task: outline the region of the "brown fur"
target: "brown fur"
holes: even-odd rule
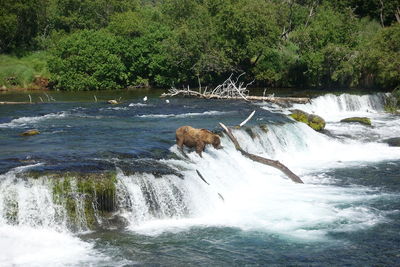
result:
[[[201,156],[207,144],[211,144],[217,149],[222,148],[220,144],[220,137],[216,134],[215,134],[208,130],[204,129],[197,129],[190,126],[182,126],[176,130],[176,142],[179,149],[183,152],[183,145],[184,145],[190,148],[195,148],[197,153]]]

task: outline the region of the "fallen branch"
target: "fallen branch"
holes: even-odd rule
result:
[[[6,101],[4,102],[0,102],[0,105],[15,104],[35,104],[32,102],[10,102]]]
[[[248,118],[243,121],[243,122],[239,124],[239,128],[246,124],[254,115],[255,113],[255,109],[248,117]]]
[[[242,155],[252,160],[278,169],[288,176],[293,182],[298,183],[303,183],[303,182],[300,178],[284,165],[278,161],[273,160],[261,157],[247,152],[242,149],[237,140],[233,135],[230,129],[223,124],[224,123],[219,123],[220,125],[233,143],[234,143],[236,150],[240,151]]]
[[[262,96],[247,96],[246,99],[247,101],[251,100],[268,102],[282,105],[286,104],[291,103],[305,104],[310,102],[310,98],[300,97],[280,97],[266,96],[268,97]],[[223,96],[212,94],[202,94],[198,92],[190,90],[178,90],[168,93],[164,93],[160,96],[161,98],[177,96],[177,95],[202,98],[209,99],[223,99],[238,100],[242,100],[242,97],[228,96]]]
[[[242,73],[242,74],[238,76],[236,80],[232,80],[233,74],[221,84],[216,87],[211,91],[207,93],[207,87],[201,94],[201,85],[199,77],[198,78],[199,83],[199,87],[198,91],[189,90],[189,86],[187,89],[179,90],[175,88],[171,88],[167,94],[162,94],[161,97],[170,97],[178,95],[178,94],[186,96],[195,96],[209,99],[210,98],[239,98],[248,101],[247,98],[249,91],[247,88],[252,82],[247,84],[246,86],[242,86],[245,84],[243,82],[239,83],[239,78],[246,73]]]

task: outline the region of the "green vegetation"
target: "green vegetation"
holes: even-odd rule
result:
[[[400,87],[397,87],[391,94],[385,98],[385,105],[384,107],[386,112],[393,113],[400,113]]]
[[[6,55],[0,55],[0,87],[4,86],[8,88],[17,87],[28,88],[34,88],[35,86],[33,83],[36,77],[43,77],[48,78],[50,75],[48,71],[47,65],[47,61],[48,57],[46,52],[36,52],[29,55],[19,58],[14,56]]]
[[[61,90],[96,90],[146,86],[164,87],[189,85],[197,87],[200,82],[203,86],[218,84],[232,73],[236,74],[247,73],[242,77],[247,81],[255,80],[254,86],[377,89],[392,90],[400,84],[400,8],[398,0],[332,0],[289,0],[285,1],[267,0],[105,0],[68,0],[29,0],[17,1],[5,0],[0,9],[0,52],[23,56],[29,51],[44,50],[51,56],[41,59],[48,63],[51,80],[54,87]],[[11,74],[0,69],[3,86],[10,87],[8,81]],[[25,83],[17,82],[21,86],[33,81],[29,78]]]
[[[92,229],[99,225],[96,216],[103,216],[115,209],[116,181],[116,174],[113,172],[106,172],[104,173],[31,173],[31,176],[37,178],[41,176],[45,176],[53,182],[53,198],[55,202],[65,207],[67,212],[67,217],[71,227],[80,225],[82,220],[86,224],[82,226]]]
[[[371,126],[371,120],[369,118],[365,117],[352,117],[350,118],[342,119],[341,122],[349,122],[349,123],[353,122],[362,124],[366,125]]]
[[[290,114],[290,117],[297,121],[302,122],[306,124],[313,129],[317,131],[320,131],[324,129],[326,125],[326,123],[324,119],[317,115],[311,114],[309,114],[301,110],[292,110],[292,114]]]

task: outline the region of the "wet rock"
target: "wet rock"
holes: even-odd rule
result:
[[[369,118],[365,117],[349,117],[351,118],[347,118],[340,121],[341,122],[353,123],[351,122],[359,123],[365,125],[371,126],[371,120]]]
[[[400,147],[400,137],[394,137],[396,138],[391,138],[383,140],[383,142],[389,144],[389,146],[398,147]]]
[[[22,133],[21,132],[21,136],[31,136],[36,135],[40,133],[37,129],[31,129],[26,131]]]
[[[324,129],[326,124],[324,119],[318,115],[310,114],[301,110],[291,110],[292,114],[290,114],[290,118],[291,117],[297,121],[302,122],[306,124],[313,129],[317,131],[320,131]]]
[[[255,133],[251,127],[245,127],[244,131],[245,129],[245,131],[253,140],[257,137],[258,137],[257,133]]]
[[[102,226],[102,220],[98,218],[108,217],[106,215],[117,210],[116,192],[117,180],[115,171],[97,172],[59,172],[47,171],[29,170],[29,171],[17,174],[19,179],[43,179],[49,181],[53,197],[53,201],[57,204],[65,208],[69,227],[73,229],[78,226],[80,221],[84,220],[88,229],[94,229]],[[81,208],[78,210],[79,204]]]
[[[163,164],[162,162],[150,159],[140,159],[136,160],[125,161],[121,160],[114,164],[120,169],[121,169],[124,175],[134,175],[137,173],[149,173],[153,174],[157,178],[161,178],[166,175],[174,175],[179,178],[183,179],[183,175],[174,169],[170,167],[166,164]]]
[[[265,133],[268,133],[269,130],[266,124],[262,124],[260,126],[259,124],[259,128]]]
[[[116,100],[108,100],[107,103],[109,104],[116,105],[114,104],[118,104],[120,103]]]

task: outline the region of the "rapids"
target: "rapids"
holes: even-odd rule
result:
[[[308,104],[284,108],[269,104],[188,99],[170,99],[170,104],[151,95],[146,103],[142,103],[143,95],[127,94],[123,105],[111,106],[98,102],[72,100],[64,95],[55,95],[55,99],[64,98],[62,102],[28,106],[24,109],[0,105],[0,137],[2,148],[0,158],[0,266],[84,266],[88,265],[107,266],[140,264],[185,265],[245,265],[313,265],[395,265],[400,263],[399,209],[400,199],[400,147],[389,147],[383,140],[400,136],[400,117],[384,113],[384,94],[364,95],[324,95],[315,98]],[[243,157],[226,136],[222,137],[222,151],[207,147],[202,159],[194,152],[187,151],[189,159],[182,158],[174,143],[174,130],[180,126],[187,125],[219,131],[218,121],[232,126],[240,123],[253,110],[257,110],[254,118],[241,129],[232,131],[245,151],[281,161],[304,180],[304,185],[295,184],[278,171]],[[71,173],[98,173],[115,171],[115,202],[111,212],[103,213],[100,205],[81,192],[82,185],[78,178],[69,180],[67,197],[57,197],[58,182],[50,173],[56,173],[64,182]],[[327,122],[326,131],[319,134],[304,124],[295,122],[286,116],[294,108],[322,116]],[[364,116],[371,118],[373,127],[341,123],[342,118]],[[41,135],[22,138],[19,133],[32,128],[40,129]],[[96,227],[88,216],[87,203],[91,203]],[[209,185],[201,180],[196,171],[200,172]]]

